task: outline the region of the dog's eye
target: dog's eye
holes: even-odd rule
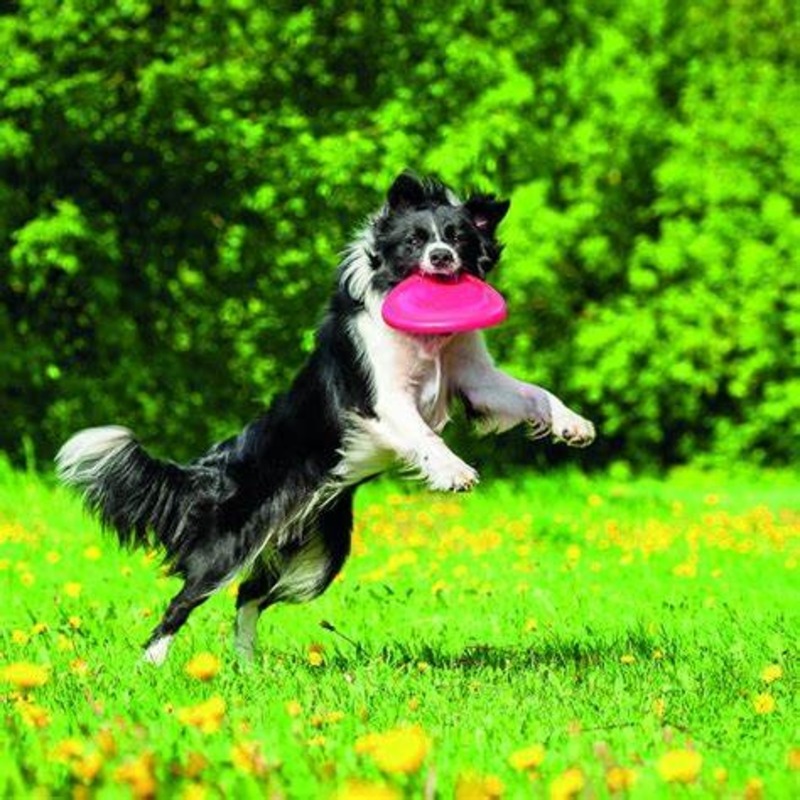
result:
[[[425,229],[421,228],[416,228],[412,233],[409,238],[410,243],[415,246],[421,246],[427,243],[429,234]]]
[[[445,241],[451,244],[457,243],[463,239],[463,235],[460,229],[454,225],[447,225],[444,230],[443,233]]]

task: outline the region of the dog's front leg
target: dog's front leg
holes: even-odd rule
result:
[[[469,408],[479,417],[481,426],[488,431],[504,431],[524,422],[528,424],[532,438],[552,435],[554,439],[576,447],[586,447],[596,438],[593,424],[570,409],[556,396],[541,387],[515,379],[495,367],[480,334],[473,333],[460,336],[448,347],[446,367],[449,377]]]
[[[432,489],[440,491],[469,491],[478,481],[478,473],[449,449],[445,443],[426,423],[411,400],[404,398],[389,405],[377,405],[375,418],[366,419],[361,422],[373,442],[383,449],[389,450],[410,469],[421,474]]]

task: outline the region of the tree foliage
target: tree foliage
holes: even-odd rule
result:
[[[181,456],[193,455],[214,438],[234,431],[288,380],[311,346],[311,334],[330,288],[338,254],[399,169],[432,170],[459,187],[481,186],[512,197],[512,210],[501,231],[508,249],[495,281],[510,299],[511,320],[490,337],[504,367],[552,388],[600,425],[603,439],[588,458],[665,464],[704,456],[786,463],[800,432],[800,382],[797,375],[800,146],[796,10],[788,0],[520,3],[455,0],[447,5],[399,0],[384,3],[122,0],[118,2],[22,0],[0,12],[0,397],[0,447],[18,455],[26,438],[45,456],[75,428],[114,421],[127,424]]]

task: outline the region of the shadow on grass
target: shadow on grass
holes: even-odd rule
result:
[[[538,670],[545,668],[564,669],[583,669],[621,663],[622,658],[631,659],[635,663],[652,661],[656,652],[660,650],[668,661],[673,650],[663,638],[637,629],[614,636],[595,636],[589,631],[582,635],[567,636],[549,635],[529,644],[507,645],[472,643],[454,650],[451,643],[445,645],[433,642],[394,642],[375,650],[355,644],[351,655],[344,647],[330,660],[344,667],[352,664],[354,660],[370,661],[378,659],[394,667],[415,667],[422,662],[433,668],[466,671],[502,670],[508,672]]]

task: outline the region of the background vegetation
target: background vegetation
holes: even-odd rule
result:
[[[800,431],[798,362],[800,225],[797,215],[800,156],[797,5],[787,0],[664,0],[532,2],[452,0],[446,7],[430,2],[196,2],[22,0],[2,5],[0,31],[0,447],[20,459],[26,446],[48,460],[61,440],[78,427],[112,421],[126,423],[177,456],[194,455],[212,439],[236,430],[287,380],[311,346],[311,333],[330,287],[337,254],[401,168],[435,172],[458,186],[482,185],[512,197],[512,211],[501,231],[509,247],[496,281],[509,298],[512,319],[490,337],[501,362],[516,373],[553,388],[601,426],[603,436],[586,460],[669,464],[694,458],[786,463]],[[518,456],[519,438],[507,439],[503,459]]]

